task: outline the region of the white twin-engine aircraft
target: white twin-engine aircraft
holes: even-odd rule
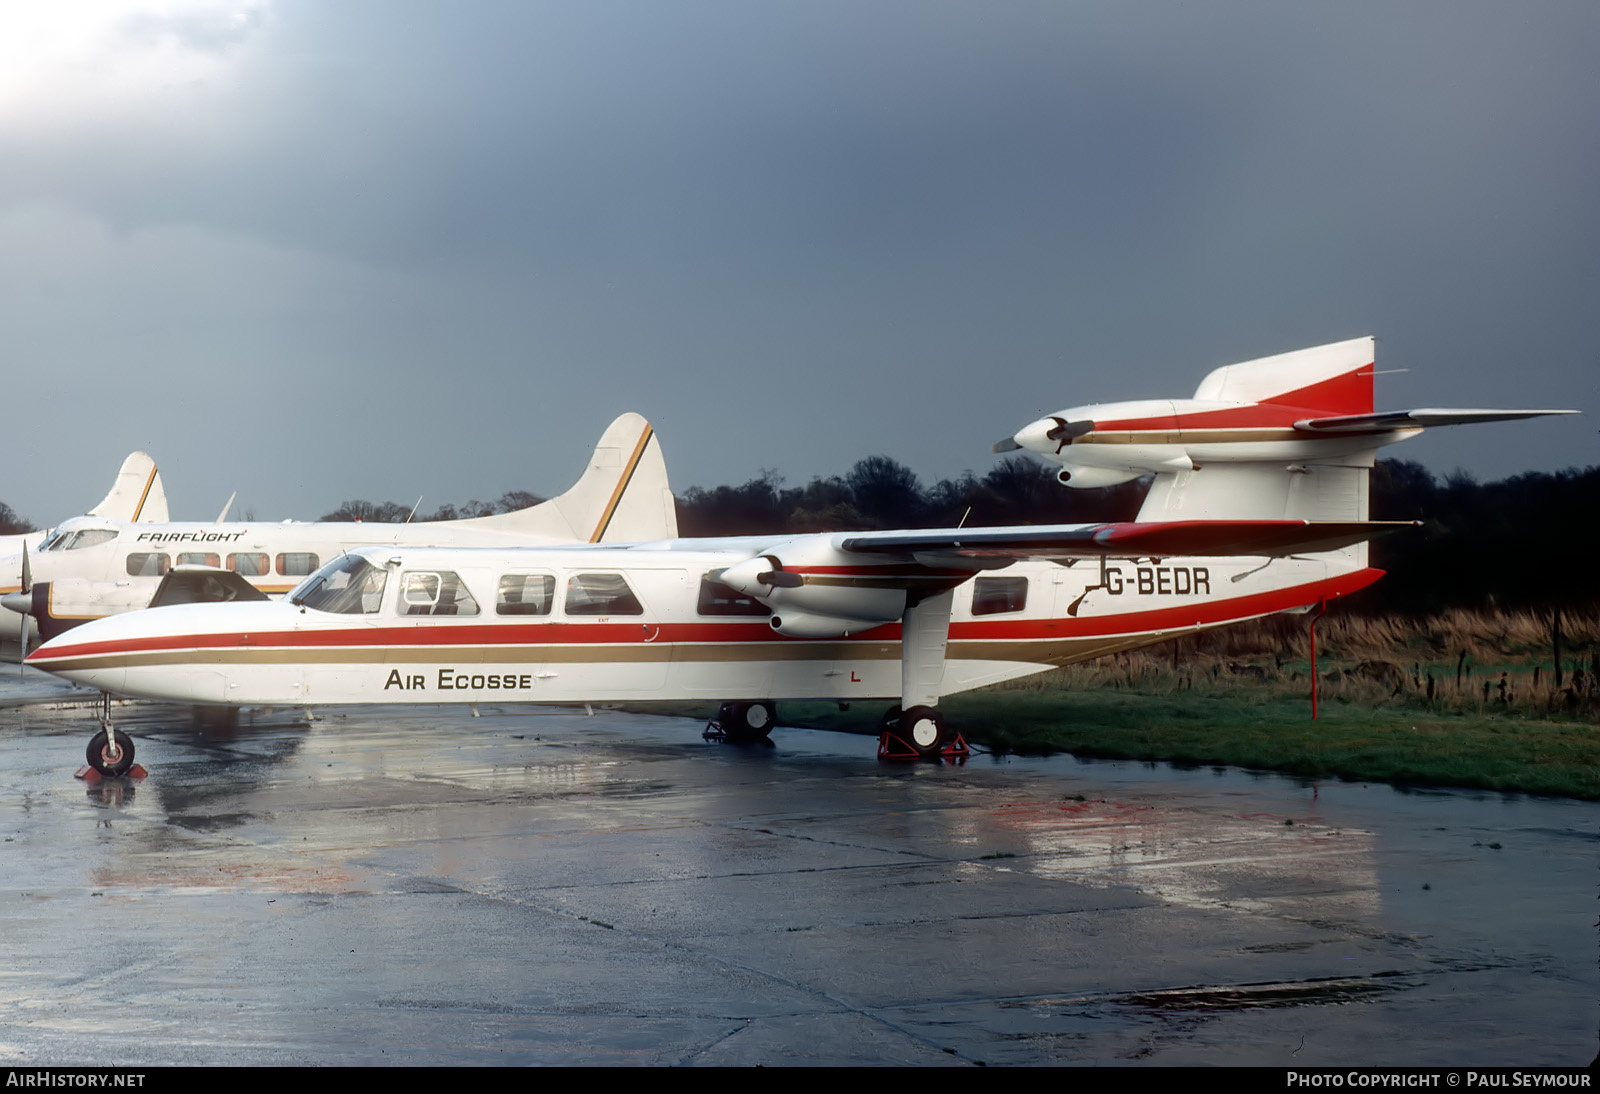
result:
[[[1253,458],[1160,467],[1139,519],[1130,523],[831,533],[520,549],[362,548],[329,562],[279,602],[177,605],[92,622],[44,644],[28,663],[109,693],[209,704],[431,703],[488,701],[568,702],[658,699],[722,699],[718,721],[730,736],[765,736],[778,699],[899,699],[883,719],[884,746],[933,757],[956,744],[936,706],[944,695],[1242,620],[1314,607],[1361,589],[1382,575],[1368,565],[1365,540],[1395,525],[1368,521],[1367,477],[1377,446],[1402,438],[1391,430],[1363,433],[1360,446],[1308,451],[1296,436],[1257,438]],[[1347,388],[1370,385],[1372,340],[1365,339],[1242,366],[1242,374],[1283,369],[1282,391],[1338,392],[1332,408],[1312,416],[1355,415]],[[132,763],[132,742],[107,723],[87,748],[89,763],[104,773],[120,774]],[[1181,447],[1185,430],[1173,425],[1168,441]]]
[[[941,696],[1233,621],[1310,606],[1353,592],[1381,576],[1348,547],[1387,527],[1364,522],[1208,521],[793,535],[718,540],[673,540],[614,548],[430,549],[363,547],[323,567],[280,601],[162,607],[87,623],[39,647],[27,663],[109,693],[205,704],[256,705],[510,701],[543,702],[740,698],[725,705],[718,719],[730,736],[764,736],[774,721],[773,699],[900,699],[883,727],[920,755],[936,755],[952,740],[936,708]],[[102,732],[88,746],[89,763],[116,775],[132,762],[132,741]],[[1055,565],[1087,558],[1099,565]]]
[[[624,414],[607,427],[579,481],[557,498],[512,513],[437,522],[167,522],[164,501],[158,523],[137,523],[119,513],[102,512],[65,521],[34,550],[0,559],[0,604],[33,619],[46,639],[88,620],[146,607],[168,571],[198,587],[232,589],[229,598],[280,596],[332,558],[361,545],[477,546],[567,542],[625,542],[676,536],[676,514],[659,443],[649,423],[637,414]],[[242,580],[226,583],[216,580],[218,570],[231,571]]]

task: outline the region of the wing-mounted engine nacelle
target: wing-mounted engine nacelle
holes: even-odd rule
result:
[[[81,578],[59,578],[34,583],[29,591],[10,594],[5,598],[5,607],[33,617],[41,638],[48,639],[87,620],[144,607],[149,601],[149,587],[128,582],[93,581]]]
[[[892,620],[876,620],[868,621],[788,610],[770,616],[769,623],[773,630],[788,637],[801,638],[839,638],[874,628]]]
[[[828,558],[798,560],[765,553],[724,569],[719,580],[738,592],[761,601],[774,611],[769,624],[779,633],[793,637],[839,637],[900,620],[906,611],[907,589],[882,584],[893,576],[873,573],[873,567],[861,565],[860,557],[830,551]]]
[[[1063,485],[1079,489],[1087,489],[1108,487],[1131,481],[1139,477],[1144,472],[1132,469],[1111,469],[1064,463],[1056,475],[1057,482]]]

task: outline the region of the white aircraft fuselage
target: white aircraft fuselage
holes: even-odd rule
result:
[[[1235,621],[1317,605],[1358,590],[1382,575],[1336,551],[1310,558],[1183,557],[1015,562],[976,573],[835,549],[841,535],[671,541],[620,548],[427,550],[366,547],[348,556],[343,578],[332,565],[279,602],[163,607],[85,625],[40,648],[28,662],[77,682],[117,694],[200,703],[240,704],[614,701],[630,699],[872,699],[903,696],[902,633],[908,600],[950,589],[948,636],[928,700]],[[757,586],[769,604],[726,586],[750,560],[773,560],[778,549],[794,587]],[[348,583],[342,602],[324,591],[331,577]],[[798,542],[811,560],[792,563]]]

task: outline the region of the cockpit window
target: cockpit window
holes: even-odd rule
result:
[[[477,615],[479,611],[477,603],[457,574],[451,571],[429,571],[425,572],[408,572],[403,575],[399,611],[405,615],[466,616]]]
[[[115,539],[119,533],[115,530],[109,529],[84,529],[76,531],[57,532],[42,543],[39,550],[77,550],[95,546]]]
[[[359,555],[350,555],[330,563],[308,578],[290,594],[291,602],[299,606],[336,614],[373,614],[379,610],[388,571],[374,565]]]

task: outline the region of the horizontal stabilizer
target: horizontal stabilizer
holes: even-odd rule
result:
[[[1293,427],[1299,430],[1323,433],[1353,433],[1398,430],[1442,425],[1467,424],[1524,419],[1542,416],[1580,413],[1574,410],[1539,409],[1534,410],[1422,408],[1411,410],[1313,418],[1296,421]]]

